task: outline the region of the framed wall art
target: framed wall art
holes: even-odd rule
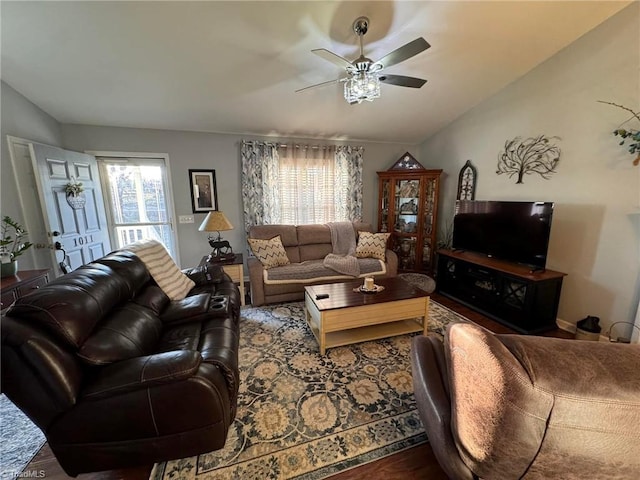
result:
[[[193,213],[199,213],[212,211],[218,209],[215,170],[203,170],[189,169],[190,188],[192,200],[192,209]]]

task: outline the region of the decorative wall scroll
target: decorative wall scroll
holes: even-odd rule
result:
[[[499,175],[503,173],[507,174],[510,178],[517,174],[517,184],[522,184],[524,174],[537,173],[545,179],[549,179],[552,173],[556,173],[555,169],[559,161],[561,151],[559,147],[551,143],[551,140],[560,140],[560,137],[546,137],[545,134],[521,140],[521,137],[516,137],[512,140],[506,141],[504,151],[500,152],[496,173]]]
[[[475,200],[475,193],[477,178],[477,169],[472,165],[470,160],[467,160],[465,164],[460,171],[458,181],[458,186],[457,199],[462,200]]]

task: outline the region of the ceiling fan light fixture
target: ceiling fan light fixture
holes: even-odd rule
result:
[[[344,97],[349,104],[360,103],[365,100],[370,101],[380,97],[380,82],[379,75],[375,72],[370,72],[362,71],[352,75],[344,84]]]

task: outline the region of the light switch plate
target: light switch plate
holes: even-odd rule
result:
[[[194,216],[192,215],[180,215],[179,218],[179,223],[182,224],[194,223]]]

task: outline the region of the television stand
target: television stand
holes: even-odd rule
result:
[[[520,333],[535,334],[556,328],[556,320],[563,277],[567,274],[547,269],[531,269],[531,267],[500,260],[468,251],[450,250],[438,250],[437,285],[439,293],[463,304],[507,326]]]

